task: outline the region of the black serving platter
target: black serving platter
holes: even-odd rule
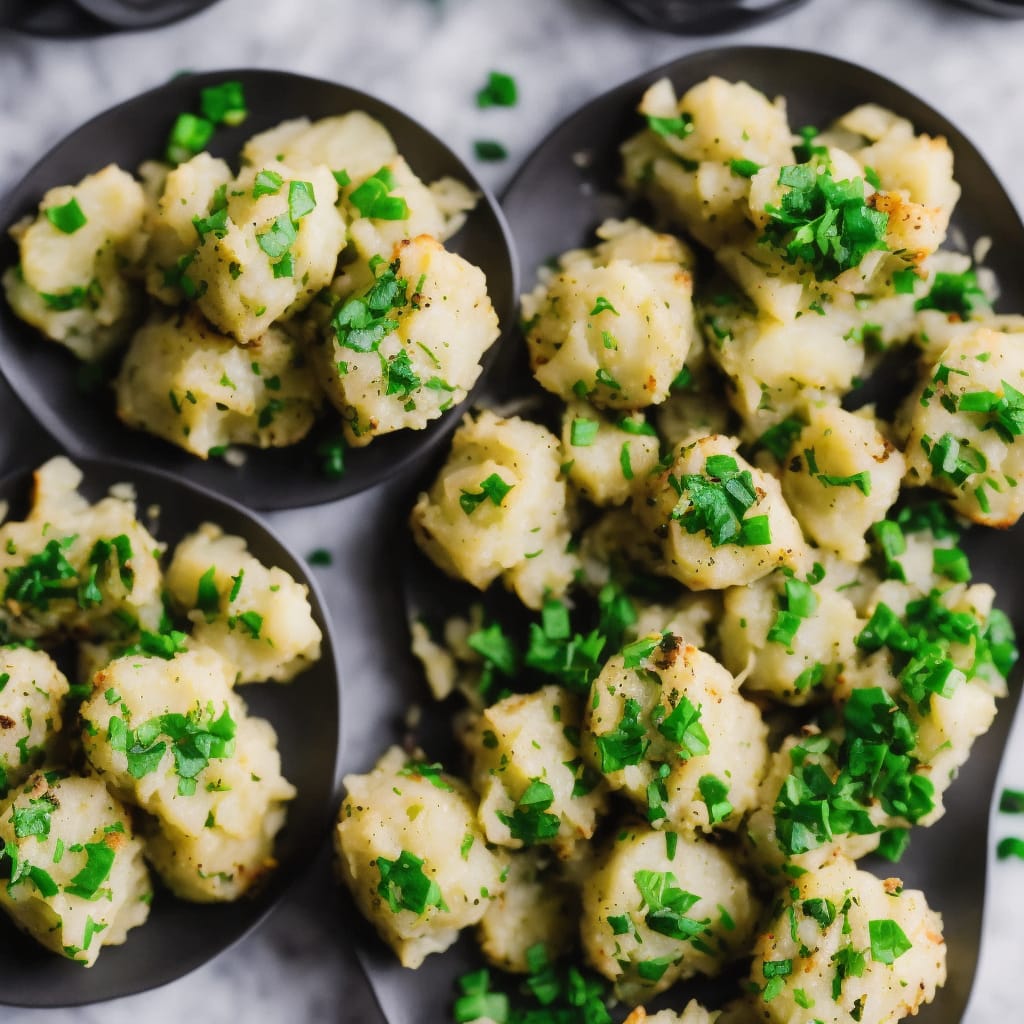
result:
[[[250,113],[243,125],[218,129],[208,149],[234,164],[245,139],[286,119],[304,116],[314,119],[360,109],[383,122],[416,173],[426,181],[452,175],[480,193],[478,205],[448,246],[482,269],[503,331],[514,322],[518,285],[510,234],[497,203],[461,160],[441,141],[401,111],[352,88],[291,73],[259,70],[227,70],[180,77],[109,110],[83,125],[52,149],[0,203],[0,227],[4,228],[35,209],[46,189],[73,181],[112,162],[133,170],[141,161],[162,155],[168,131],[179,112],[197,110],[201,88],[229,80],[242,81]],[[356,493],[419,461],[454,429],[460,414],[458,406],[421,431],[406,430],[377,438],[367,448],[347,450],[345,474],[334,480],[322,474],[316,447],[338,428],[340,417],[329,416],[301,444],[279,449],[248,449],[245,464],[237,468],[216,457],[205,462],[154,436],[125,428],[116,418],[112,394],[90,394],[79,387],[79,362],[60,346],[48,341],[23,322],[0,299],[0,367],[16,395],[41,424],[69,453],[81,457],[115,456],[135,464],[162,469],[261,509],[292,508],[330,501]],[[0,267],[17,262],[17,248],[6,235],[0,239]],[[500,340],[485,354],[483,379],[499,348]]]
[[[616,190],[619,144],[643,125],[634,111],[647,85],[667,75],[680,93],[712,74],[749,83],[769,94],[786,96],[792,125],[824,124],[859,103],[877,102],[912,120],[918,130],[946,137],[953,149],[963,193],[953,225],[969,245],[984,235],[994,242],[986,263],[1000,276],[1002,310],[1024,310],[1024,283],[1015,269],[1016,254],[1024,243],[1024,226],[1000,182],[968,139],[938,112],[896,84],[864,68],[818,53],[767,47],[730,47],[697,53],[644,74],[591,101],[556,128],[527,159],[501,198],[512,228],[524,286],[532,287],[539,268],[555,254],[593,241],[593,231],[606,217],[626,215],[630,208]],[[915,830],[909,852],[897,868],[879,862],[877,872],[900,875],[909,887],[922,888],[945,919],[949,975],[935,1002],[914,1018],[925,1024],[960,1024],[969,998],[978,959],[989,859],[989,823],[1000,760],[1019,700],[1021,671],[1018,667],[991,731],[975,744],[972,756],[945,797],[947,815],[933,828]],[[430,957],[413,976],[365,926],[356,926],[360,958],[389,1024],[433,1024],[449,1011],[457,976],[482,964],[471,936],[464,936],[448,954]],[[457,764],[451,734],[452,703],[433,705],[419,666],[409,654],[389,653],[388,687],[366,685],[364,710],[377,735],[360,737],[350,754],[352,767],[366,771],[387,744],[409,736],[402,722],[411,704],[424,705],[423,720],[412,736],[430,755]],[[997,587],[999,605],[1024,634],[1024,583],[1013,567],[1024,554],[1024,526],[1011,531],[973,530],[964,540],[977,580],[990,582]],[[381,572],[399,574],[404,581],[407,614],[443,618],[446,609],[464,608],[470,588],[454,583],[409,550],[373,555]],[[480,398],[488,404],[503,404],[524,393],[522,344],[507,345]],[[739,993],[733,983],[681,985],[653,1003],[680,1010],[691,996],[721,1002]],[[414,500],[413,488],[392,486],[379,496],[378,510],[391,514],[397,531]],[[380,614],[395,615],[393,596],[377,600]]]
[[[306,875],[327,839],[337,801],[340,728],[340,692],[331,627],[318,586],[300,559],[259,520],[238,504],[162,472],[141,469],[118,461],[75,460],[85,474],[81,490],[92,502],[105,495],[112,485],[128,480],[136,489],[140,517],[152,504],[159,508],[156,536],[171,546],[206,520],[246,539],[251,553],[266,564],[279,566],[308,587],[315,619],[323,634],[321,660],[289,684],[249,684],[238,690],[253,715],[269,719],[278,733],[283,775],[297,787],[297,796],[289,805],[287,821],[274,846],[279,865],[259,891],[234,903],[196,904],[178,900],[157,884],[149,921],[130,932],[124,945],[105,948],[94,966],[88,969],[48,952],[17,930],[4,915],[0,920],[0,1005],[48,1008],[95,1003],[147,991],[182,977],[233,945],[261,922],[292,884]],[[31,470],[20,470],[0,481],[0,500],[9,502],[12,519],[26,513],[31,490]]]

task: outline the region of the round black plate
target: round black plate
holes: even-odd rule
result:
[[[615,4],[640,21],[656,29],[686,35],[700,35],[736,30],[759,21],[788,13],[807,0],[610,0]]]
[[[988,14],[1009,18],[1024,18],[1024,0],[960,0],[960,2]]]
[[[7,5],[0,5],[0,26],[27,34],[60,38],[80,38],[107,34],[124,29],[154,28],[188,17],[218,1],[216,0],[94,0],[11,0]]]
[[[154,504],[161,508],[157,537],[171,546],[206,520],[247,539],[251,552],[266,564],[278,566],[309,587],[314,616],[323,634],[321,661],[289,684],[250,684],[238,690],[253,714],[270,720],[278,734],[283,773],[299,790],[274,850],[280,865],[258,893],[235,903],[205,905],[186,903],[158,888],[148,922],[130,933],[124,945],[104,949],[95,965],[89,970],[46,951],[14,928],[6,917],[0,917],[0,1005],[42,1007],[74,1006],[117,998],[159,987],[194,970],[242,938],[268,914],[287,889],[309,869],[328,835],[336,804],[340,731],[339,688],[331,628],[318,587],[302,562],[261,521],[237,504],[168,475],[112,461],[75,460],[86,475],[81,491],[93,501],[103,496],[113,484],[127,480],[135,485],[140,510]],[[31,489],[31,471],[23,470],[0,481],[0,500],[9,501],[13,518],[25,512]]]
[[[153,28],[186,18],[212,5],[217,0],[74,0],[77,5],[100,20],[114,27],[128,30]]]
[[[314,119],[360,109],[381,121],[393,135],[398,147],[418,175],[428,182],[445,175],[455,177],[480,193],[479,203],[449,246],[484,271],[493,303],[505,331],[513,323],[519,288],[509,232],[497,203],[451,150],[407,115],[372,97],[351,88],[290,73],[258,70],[228,70],[178,78],[98,116],[71,134],[38,163],[0,205],[0,226],[6,227],[36,207],[45,190],[73,181],[114,161],[128,170],[162,153],[169,128],[180,111],[196,111],[201,88],[228,80],[242,81],[251,114],[241,126],[217,130],[209,151],[234,162],[246,138],[287,118],[306,116]],[[235,468],[216,458],[205,462],[151,435],[127,429],[115,418],[113,396],[85,394],[78,385],[79,362],[60,346],[43,339],[0,301],[0,366],[15,393],[46,430],[75,456],[112,456],[166,470],[261,509],[304,507],[351,495],[403,469],[442,441],[457,424],[460,414],[458,406],[421,431],[402,431],[375,439],[368,448],[346,451],[346,471],[341,479],[328,479],[321,474],[316,449],[323,434],[315,430],[302,444],[281,449],[248,449],[245,465]],[[0,241],[0,267],[17,261],[16,246],[5,235]],[[500,346],[499,341],[486,353],[481,381]]]
[[[912,120],[919,131],[946,136],[955,153],[957,177],[964,189],[954,224],[970,242],[985,234],[994,240],[987,262],[1000,276],[1004,309],[1024,309],[1024,283],[1015,269],[1016,255],[1024,244],[1024,226],[997,178],[971,143],[937,111],[887,79],[853,64],[810,52],[764,47],[729,47],[694,54],[642,75],[593,100],[563,122],[530,155],[501,198],[513,230],[524,287],[531,287],[542,264],[566,249],[592,244],[594,228],[605,218],[626,215],[630,206],[614,187],[620,168],[618,145],[643,124],[634,111],[647,85],[667,75],[680,93],[710,75],[746,81],[770,95],[785,95],[792,125],[825,124],[859,103],[877,102]],[[994,783],[1020,694],[1020,668],[991,730],[976,746],[969,761],[945,798],[947,814],[935,827],[915,831],[909,852],[896,869],[886,864],[880,869],[901,875],[909,886],[923,888],[945,919],[949,979],[934,1004],[921,1009],[920,1024],[960,1024],[978,960],[988,852],[988,828]],[[358,953],[389,1024],[433,1024],[451,1005],[457,976],[480,966],[480,956],[469,935],[445,955],[429,957],[413,979],[378,939],[366,938]],[[431,758],[451,751],[451,707],[432,705],[419,664],[408,654],[402,667],[389,667],[390,687],[365,684],[366,704],[360,711],[379,723],[399,722],[410,703],[428,704],[417,737]],[[992,582],[998,590],[998,603],[1024,632],[1024,587],[1009,551],[1024,554],[1024,526],[1009,533],[975,530],[964,540],[978,581]],[[407,551],[394,554],[395,568],[380,566],[380,572],[401,571],[412,615],[429,608],[436,615],[456,602],[463,589]],[[680,1007],[689,997],[716,999],[738,993],[732,982],[684,985],[654,1004]],[[511,372],[495,372],[488,381],[487,396],[508,401],[515,379]],[[376,749],[401,738],[398,732],[372,738]],[[364,751],[362,769],[379,753]],[[401,511],[407,515],[412,496],[405,493]],[[387,501],[390,510],[403,499],[397,493]],[[519,341],[502,352],[503,366]]]

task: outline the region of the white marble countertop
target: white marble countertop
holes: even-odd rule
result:
[[[391,0],[376,4],[339,0],[224,0],[196,18],[164,29],[82,42],[31,39],[0,32],[0,191],[10,186],[49,146],[89,116],[180,71],[252,66],[301,71],[372,91],[421,120],[469,158],[475,137],[501,138],[511,152],[508,162],[480,166],[482,180],[499,190],[529,148],[574,107],[620,81],[675,56],[723,41],[723,36],[689,40],[643,30],[599,0]],[[866,65],[912,89],[960,125],[994,166],[1020,208],[1024,205],[1024,134],[1019,130],[1024,94],[1024,22],[992,20],[937,0],[813,0],[790,17],[726,37],[725,42],[773,43],[822,50]],[[376,1019],[336,926],[318,907],[317,892],[299,889],[259,931],[213,963],[158,992],[78,1011],[0,1011],[0,1019],[16,1024],[123,1024],[256,1019],[266,1024]],[[1024,941],[1018,916],[1024,904],[1024,862],[994,864],[981,963],[967,1024],[1019,1020]],[[331,545],[331,517],[327,509],[274,515],[273,522],[299,550]],[[516,74],[522,95],[516,109],[477,110],[472,97],[488,71],[497,68]],[[1004,783],[1024,788],[1024,730],[1018,727],[1003,768]],[[16,430],[0,428],[0,463],[17,455]],[[997,821],[997,834],[1024,833],[1024,821]],[[328,572],[323,574],[328,601],[339,612]]]

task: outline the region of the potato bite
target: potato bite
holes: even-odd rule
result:
[[[90,967],[97,960],[103,946],[123,944],[130,929],[143,924],[148,917],[152,893],[141,840],[134,835],[127,809],[109,793],[101,780],[94,776],[79,777],[39,772],[14,790],[0,806],[0,845],[10,870],[0,889],[0,903],[17,926],[53,952]]]
[[[276,734],[269,722],[248,716],[244,702],[233,692],[234,668],[214,651],[199,647],[164,658],[129,653],[109,664],[93,678],[93,695],[82,704],[83,742],[89,763],[116,795],[152,814],[155,824],[147,840],[147,854],[166,884],[181,898],[201,902],[236,900],[274,866],[273,844],[295,791],[281,773]]]
[[[236,671],[236,682],[289,681],[320,659],[322,633],[313,618],[307,587],[278,567],[266,567],[249,552],[244,538],[224,533],[216,524],[206,523],[176,546],[166,575],[167,590],[176,607],[187,613],[193,624],[192,637],[196,643],[219,652]]]
[[[459,930],[479,922],[504,887],[504,862],[490,850],[477,821],[476,800],[470,789],[436,765],[429,765],[393,746],[369,774],[345,776],[346,793],[334,835],[340,873],[361,912],[371,921],[405,967],[417,968],[430,953],[443,952],[457,940]]]
[[[19,247],[19,263],[4,273],[3,284],[7,299],[18,316],[84,360],[97,360],[108,354],[123,340],[141,309],[140,295],[123,271],[139,260],[147,240],[143,230],[145,203],[142,187],[126,172],[112,164],[74,184],[51,189],[43,197],[36,217],[23,219],[10,230]]]

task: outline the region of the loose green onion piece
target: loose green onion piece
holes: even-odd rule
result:
[[[483,108],[494,106],[512,107],[516,105],[518,98],[517,84],[514,78],[508,74],[496,71],[490,71],[486,85],[477,92],[476,99],[478,107]]]
[[[685,138],[694,131],[693,118],[688,114],[684,113],[676,117],[661,117],[646,115],[647,127],[657,135],[667,138]]]
[[[507,158],[508,154],[506,147],[496,140],[486,140],[482,139],[474,141],[474,152],[477,159],[487,162],[494,162],[501,161]]]
[[[893,271],[892,275],[894,294],[913,294],[916,282],[918,279],[917,273],[911,268]]]
[[[599,421],[585,418],[575,418],[572,422],[570,429],[570,444],[577,447],[587,447],[592,445],[598,434],[599,426]]]
[[[1000,798],[999,809],[1001,813],[1018,814],[1024,814],[1024,791],[1010,789],[1006,787],[1003,791]]]
[[[867,498],[871,493],[871,475],[866,470],[846,476],[840,476],[821,473],[817,474],[816,478],[824,487],[856,487]]]
[[[323,476],[329,479],[339,479],[344,475],[345,465],[344,455],[345,448],[343,439],[340,435],[323,441],[317,446],[316,453],[320,461],[320,471]]]
[[[885,578],[907,582],[904,569],[898,558],[906,552],[906,539],[899,523],[888,520],[884,520],[873,524],[872,529],[873,536],[880,549],[885,565]]]
[[[289,182],[288,207],[291,220],[296,223],[315,209],[316,201],[312,183],[305,181],[296,181]]]
[[[87,223],[87,219],[76,198],[72,197],[65,205],[46,208],[45,214],[50,223],[64,234],[73,234]]]
[[[455,1024],[467,1024],[474,1021],[485,1019],[493,1021],[497,1024],[506,1024],[509,1018],[509,1006],[508,997],[502,993],[487,993],[467,995],[456,999],[453,1009]]]
[[[252,193],[253,198],[259,198],[266,195],[276,195],[280,190],[284,181],[283,177],[276,171],[264,169],[258,172],[255,177]]]
[[[214,132],[214,124],[206,118],[183,112],[177,118],[170,132],[164,156],[168,162],[175,166],[187,161],[206,148]]]
[[[200,577],[197,588],[196,607],[209,617],[217,614],[220,609],[220,595],[215,582],[216,568],[212,565]]]
[[[869,185],[876,190],[881,190],[881,181],[877,172],[872,166],[864,166],[864,176]]]
[[[656,437],[657,433],[652,425],[641,419],[637,419],[627,415],[623,415],[616,423],[616,427],[624,432],[636,436],[647,436]]]
[[[406,200],[402,197],[388,195],[395,187],[394,175],[388,167],[384,166],[360,184],[349,196],[349,200],[363,216],[371,219],[392,220],[407,220],[410,213]]]
[[[342,169],[331,172],[339,188],[344,188],[351,184],[351,178],[349,174],[345,169]]]
[[[333,560],[331,552],[323,548],[318,548],[311,552],[307,559],[311,565],[318,566],[330,566]]]
[[[620,315],[611,302],[605,296],[598,296],[593,307],[590,312],[590,316],[596,316],[606,311],[610,312],[616,316]]]
[[[623,443],[620,453],[620,467],[624,478],[628,481],[634,480],[634,473],[632,468],[630,454],[629,441]]]
[[[1007,837],[999,841],[996,851],[998,860],[1004,860],[1012,857],[1024,860],[1024,839],[1016,837]]]
[[[200,97],[200,110],[204,117],[214,124],[225,124],[229,126],[236,126],[242,123],[248,115],[243,86],[239,81],[228,81],[218,85],[202,89]]]
[[[616,391],[622,391],[621,386],[617,381],[608,371],[603,368],[599,368],[596,373],[596,383],[604,386]]]
[[[966,553],[958,547],[948,548],[936,548],[933,552],[933,568],[935,573],[944,576],[954,582],[965,583],[970,581],[972,574]]]
[[[730,169],[732,173],[745,178],[751,178],[761,170],[761,165],[751,160],[741,159],[732,159],[729,163]]]

